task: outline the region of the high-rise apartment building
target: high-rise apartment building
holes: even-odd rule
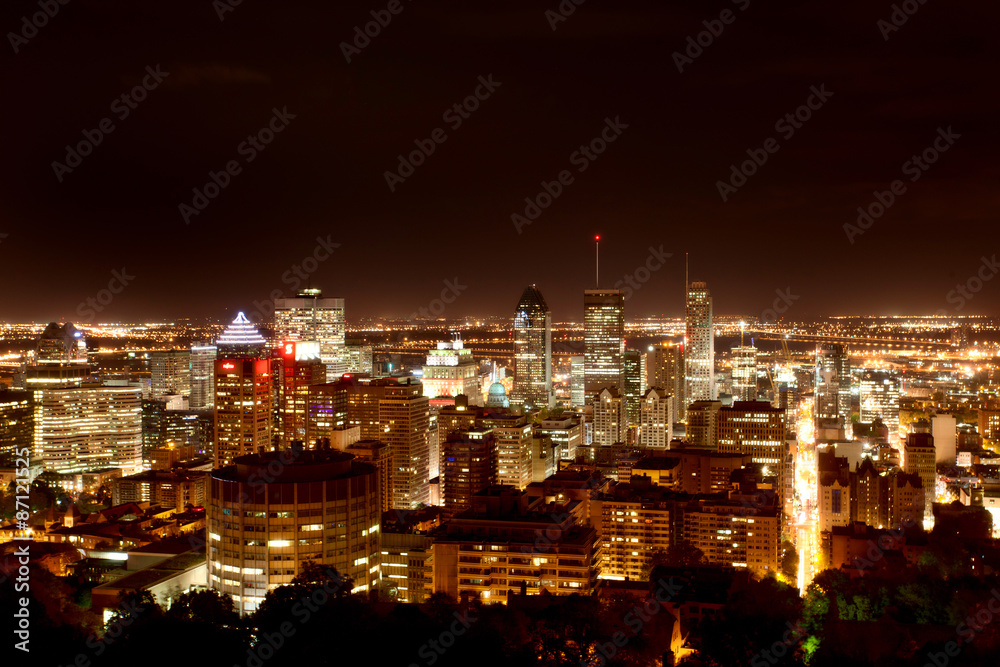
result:
[[[711,294],[705,282],[696,281],[690,283],[687,290],[686,303],[685,369],[686,385],[685,397],[688,403],[699,400],[713,400],[717,398],[715,385],[713,305]]]
[[[814,419],[818,423],[822,420],[838,420],[845,429],[845,436],[849,436],[851,425],[851,376],[848,356],[843,346],[839,344],[823,344],[817,349],[816,358]]]
[[[214,408],[214,371],[217,349],[215,345],[205,344],[193,344],[190,349],[190,395],[189,406],[191,410],[208,410]]]
[[[422,378],[424,395],[428,398],[433,398],[447,396],[454,397],[461,394],[467,397],[469,405],[482,406],[483,400],[479,385],[479,370],[471,349],[465,348],[462,340],[458,337],[453,341],[438,342],[436,349],[429,350]]]
[[[151,384],[150,397],[154,400],[158,400],[170,395],[190,396],[191,390],[191,350],[176,350],[156,351],[150,353],[150,366]]]
[[[211,472],[207,519],[208,547],[207,559],[209,588],[232,596],[236,608],[242,615],[255,611],[269,590],[292,581],[307,561],[334,569],[344,577],[353,580],[353,592],[374,591],[380,578],[380,509],[378,501],[376,471],[372,465],[356,461],[352,455],[335,450],[309,450],[293,449],[239,457],[233,464]]]
[[[692,447],[718,451],[718,414],[723,404],[719,401],[695,401],[688,406],[687,413],[686,438]]]
[[[25,391],[8,391],[0,390],[0,458],[13,457],[18,449],[27,448],[31,452],[34,446],[34,409],[31,392]]]
[[[624,397],[617,388],[605,388],[598,392],[593,401],[593,447],[609,447],[626,441],[627,427],[627,422]]]
[[[647,390],[640,403],[640,409],[638,441],[641,448],[665,449],[669,446],[672,435],[673,411],[672,397],[663,389],[652,387]]]
[[[320,289],[311,288],[298,291],[295,297],[275,299],[275,339],[277,343],[296,340],[315,341],[320,344],[320,357],[327,369],[327,381],[332,382],[340,378],[347,370],[347,362],[345,352],[345,302],[343,298],[323,297]]]
[[[765,475],[769,474],[778,477],[779,497],[783,496],[785,476],[785,462],[787,453],[785,411],[766,402],[756,401],[754,402],[735,402],[732,406],[722,407],[718,413],[717,440],[719,453],[738,453],[751,455],[753,463],[765,464]]]
[[[84,384],[79,386],[54,387],[38,390],[35,394],[35,451],[42,459],[44,470],[63,474],[83,472],[106,467],[121,468],[126,476],[142,471],[142,392],[140,387]]]
[[[757,397],[757,348],[752,346],[740,346],[732,349],[731,358],[734,401],[755,401]]]
[[[532,480],[531,442],[534,429],[523,415],[492,414],[488,413],[480,420],[483,427],[491,429],[497,445],[497,460],[498,464],[497,483],[511,486],[518,489],[525,489]]]
[[[620,391],[623,389],[623,381],[625,344],[624,325],[624,293],[620,290],[597,290],[584,291],[584,361],[585,399],[589,404],[603,388],[612,387]]]
[[[899,422],[900,388],[899,378],[893,372],[872,370],[865,370],[862,374],[859,387],[860,411],[859,421],[863,423],[871,423],[878,417],[889,430],[889,443],[898,443],[899,437]]]
[[[551,313],[541,293],[534,284],[525,289],[515,310],[513,326],[514,340],[514,379],[511,402],[514,407],[550,408],[554,401],[552,382],[551,341]]]

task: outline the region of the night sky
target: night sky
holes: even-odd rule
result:
[[[585,1],[551,29],[560,3],[400,1],[398,14],[386,14],[387,0],[359,3],[244,0],[233,8],[211,0],[141,3],[112,0],[69,0],[28,39],[21,18],[40,12],[38,1],[6,0],[0,7],[2,117],[0,191],[0,321],[79,319],[78,304],[107,287],[116,269],[132,276],[96,320],[228,317],[295,285],[294,267],[313,255],[319,237],[338,245],[308,278],[329,295],[347,297],[348,316],[407,315],[431,304],[454,278],[462,288],[443,316],[510,314],[527,283],[538,284],[558,320],[582,319],[582,290],[594,285],[593,236],[601,233],[601,287],[611,287],[627,274],[646,279],[627,302],[627,317],[681,314],[685,250],[691,253],[691,278],[709,281],[718,314],[759,314],[787,287],[796,297],[786,314],[794,319],[837,314],[990,314],[1000,305],[1000,282],[982,262],[998,251],[998,3],[927,0],[896,30],[890,1],[775,3],[762,0],[665,2]],[[875,223],[850,241],[844,227],[898,178],[906,189]],[[511,217],[565,170],[573,182],[519,234]],[[771,138],[778,149],[724,203],[717,184]],[[384,174],[440,127],[445,140],[391,192]],[[188,223],[179,208],[232,160],[240,172]],[[342,47],[374,11],[392,19],[347,63]],[[71,172],[54,166],[104,120],[114,127]],[[273,121],[274,109],[294,116],[262,151],[240,144]],[[793,132],[776,122],[810,100],[811,87],[830,93]],[[606,150],[591,161],[573,153],[603,132],[608,118],[620,124]],[[933,166],[914,172],[911,157],[934,145],[940,129],[953,135]],[[678,71],[676,51],[683,53],[707,22],[721,32]],[[445,112],[478,89],[484,98],[466,119]],[[985,280],[964,304],[947,294],[979,273]],[[119,100],[145,79],[150,88],[133,110]],[[673,255],[647,275],[650,247]],[[498,82],[489,93],[478,78]]]

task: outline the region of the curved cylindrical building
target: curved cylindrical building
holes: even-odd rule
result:
[[[373,590],[379,579],[380,537],[380,509],[376,468],[338,450],[307,450],[296,448],[239,457],[234,465],[212,471],[208,513],[208,579],[210,588],[231,595],[240,613],[250,613],[258,607],[268,590],[290,583],[307,559],[332,568],[354,581],[354,592]]]

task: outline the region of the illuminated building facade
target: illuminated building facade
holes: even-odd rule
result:
[[[623,389],[624,356],[625,352],[624,319],[624,293],[620,290],[584,290],[584,378],[585,400],[591,402],[603,388],[612,387],[619,391]]]
[[[729,453],[750,454],[753,462],[763,464],[769,473],[778,477],[778,489],[784,489],[785,462],[787,453],[785,411],[766,402],[755,401],[753,402],[736,402],[731,406],[723,406],[718,413],[717,440],[719,453]]]
[[[542,295],[535,285],[530,285],[525,289],[515,310],[513,326],[514,340],[514,379],[511,403],[516,407],[546,408],[553,406],[554,398],[552,383],[551,339],[551,316],[550,311]]]
[[[899,424],[900,384],[898,376],[893,373],[885,371],[865,370],[861,376],[859,389],[860,405],[860,423],[871,423],[878,417],[888,429],[888,435],[890,443],[899,443]]]
[[[271,449],[272,408],[274,383],[274,363],[267,356],[266,342],[241,311],[216,342],[218,353],[214,371],[215,379],[214,402],[215,417],[213,445],[215,467],[230,466],[237,457],[259,452],[261,448]]]
[[[593,401],[593,447],[609,447],[626,441],[627,426],[624,397],[617,388],[605,388],[598,392]]]
[[[685,508],[683,519],[683,538],[702,551],[709,563],[748,569],[762,576],[779,571],[781,552],[781,516],[780,505],[776,497],[766,492],[751,496],[741,496],[732,492],[728,500],[699,500]]]
[[[638,440],[640,447],[647,448],[665,449],[669,446],[672,435],[673,411],[672,397],[664,390],[657,387],[652,387],[647,390],[640,403],[639,431]]]
[[[933,520],[933,503],[935,499],[936,478],[936,455],[934,439],[930,433],[909,433],[904,444],[902,467],[905,473],[919,476],[925,498],[924,507],[924,522]]]
[[[732,349],[731,357],[732,367],[733,394],[736,401],[755,401],[757,397],[757,348],[750,346],[740,346]]]
[[[353,580],[355,593],[373,590],[380,579],[380,511],[375,467],[355,460],[352,455],[334,450],[305,450],[300,448],[239,457],[234,464],[212,471],[208,503],[208,582],[211,589],[232,596],[237,611],[244,615],[255,611],[271,588],[291,583],[307,560],[332,569]]]
[[[191,346],[190,353],[190,382],[191,386],[189,406],[191,410],[211,410],[214,406],[214,370],[217,353],[217,346],[206,344],[196,344]]]
[[[719,401],[695,401],[687,408],[687,415],[686,438],[692,447],[718,451],[718,414],[723,404]]]
[[[25,391],[0,391],[0,458],[15,455],[16,450],[27,447],[31,451],[34,446],[34,408],[32,404],[32,393]]]
[[[623,359],[623,390],[626,406],[627,426],[636,426],[639,422],[640,405],[645,387],[645,377],[646,373],[645,360],[645,355],[636,350],[626,350]]]
[[[616,580],[643,580],[652,551],[669,549],[671,542],[673,503],[661,501],[654,498],[645,499],[636,494],[630,495],[621,491],[631,488],[629,484],[617,484],[614,496],[604,495],[590,502],[591,519],[597,531],[602,553],[600,578]]]
[[[574,501],[553,511],[552,504],[546,505],[543,498],[530,499],[527,494],[502,486],[495,486],[480,492],[473,497],[471,508],[442,525],[434,534],[433,557],[433,590],[443,592],[458,600],[466,596],[486,602],[506,602],[509,595],[519,593],[523,586],[528,595],[539,595],[544,591],[551,595],[592,594],[597,584],[602,554],[596,531],[592,526],[577,524],[572,508],[581,501]],[[544,543],[537,538],[540,533],[548,536]]]
[[[168,350],[151,352],[149,360],[150,364],[151,386],[150,397],[155,400],[171,395],[191,396],[191,350]]]
[[[575,461],[579,451],[583,452],[584,442],[583,434],[584,428],[579,418],[569,416],[564,416],[557,418],[543,419],[534,426],[534,433],[536,437],[543,437],[551,439],[557,459]]]
[[[507,415],[493,414],[484,417],[481,421],[484,427],[491,429],[497,445],[497,483],[511,486],[518,489],[524,489],[532,480],[531,444],[533,429],[525,417],[518,415]]]
[[[839,344],[823,344],[818,349],[816,355],[814,419],[817,424],[822,420],[838,419],[845,429],[845,436],[849,437],[851,425],[851,376],[848,356],[843,346]]]
[[[476,427],[451,433],[442,444],[442,461],[441,468],[442,498],[444,507],[452,511],[459,512],[471,507],[472,497],[480,491],[497,483],[498,455],[496,439],[491,428]]]
[[[332,382],[339,379],[348,369],[345,351],[345,302],[343,298],[322,297],[322,290],[311,288],[298,291],[294,298],[283,298],[275,299],[275,336],[277,342],[300,340],[319,342],[320,348],[320,357],[327,369],[327,381]]]
[[[461,339],[457,337],[455,341],[438,341],[436,349],[429,350],[422,378],[424,395],[428,398],[447,396],[455,397],[461,394],[466,396],[470,405],[482,406],[483,400],[479,387],[478,366],[470,349],[465,348]]]
[[[717,398],[714,367],[714,344],[713,301],[706,283],[696,281],[689,284],[686,295],[685,375],[686,379],[685,399],[689,402],[700,400],[713,400]]]
[[[647,354],[647,374],[646,387],[659,387],[665,389],[672,397],[674,419],[682,422],[686,417],[684,344],[662,343],[653,347]]]
[[[279,410],[283,446],[288,447],[293,440],[307,442],[307,434],[310,390],[315,385],[325,383],[327,377],[326,368],[320,358],[320,351],[318,342],[302,341],[285,342],[280,348],[281,354],[279,368],[280,386]]]
[[[86,384],[74,387],[55,387],[38,390],[35,394],[35,451],[42,459],[44,470],[65,474],[112,467],[121,469],[127,475],[142,471],[142,392],[140,387],[123,387]]]
[[[572,407],[583,407],[586,401],[585,394],[585,355],[575,355],[570,358],[570,403]]]

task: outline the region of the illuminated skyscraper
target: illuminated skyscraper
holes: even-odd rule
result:
[[[890,443],[899,443],[899,425],[900,385],[898,376],[891,372],[872,370],[865,370],[862,375],[859,388],[860,408],[859,422],[870,423],[877,417],[888,427]]]
[[[223,333],[216,342],[219,357],[215,362],[215,390],[214,459],[216,468],[232,464],[237,457],[271,449],[272,406],[274,381],[272,360],[266,357],[266,342],[241,311],[234,321]]]
[[[639,407],[642,400],[646,374],[645,355],[636,350],[626,350],[623,359],[623,393],[625,398],[627,421],[629,426],[636,426],[639,422]]]
[[[623,368],[625,348],[624,323],[624,293],[620,290],[584,290],[584,358],[585,400],[590,403],[603,388],[612,387],[619,391],[623,389]]]
[[[683,344],[662,343],[653,347],[647,355],[647,374],[646,387],[662,387],[670,395],[673,406],[673,418],[677,420],[684,420],[686,415],[684,349]]]
[[[471,508],[472,497],[478,492],[497,483],[498,469],[498,448],[496,439],[491,428],[476,427],[471,429],[452,432],[441,444],[442,454],[441,474],[443,506],[456,513]]]
[[[823,344],[817,350],[816,357],[814,418],[818,424],[821,420],[840,420],[846,431],[851,428],[851,379],[848,355],[841,344]]]
[[[609,447],[626,441],[627,421],[624,398],[617,388],[605,388],[595,395],[593,403],[594,414],[593,419],[593,447]]]
[[[293,441],[307,442],[307,419],[309,412],[311,387],[326,382],[326,369],[320,358],[319,343],[311,341],[286,342],[281,347],[279,412],[281,421],[282,441],[283,446],[290,447]]]
[[[739,401],[755,401],[757,392],[757,348],[750,346],[741,346],[732,348],[732,376],[734,400]]]
[[[515,311],[514,318],[514,380],[511,401],[513,406],[543,408],[552,406],[553,402],[551,363],[551,314],[542,295],[535,285],[530,285],[524,291]]]
[[[429,398],[444,396],[456,396],[463,393],[468,399],[469,405],[481,406],[483,402],[478,379],[478,364],[473,357],[472,350],[465,348],[461,339],[457,337],[455,341],[438,341],[437,348],[429,351],[426,364],[423,368],[423,394]]]
[[[150,353],[151,392],[150,396],[154,401],[170,395],[190,396],[191,388],[191,354],[189,350],[169,350],[165,351],[157,351]]]
[[[214,364],[218,350],[214,345],[204,344],[196,344],[191,346],[190,354],[191,364],[191,390],[189,406],[191,410],[207,410],[214,407]]]
[[[663,388],[651,387],[645,393],[640,404],[639,435],[638,441],[641,448],[649,448],[666,449],[669,445],[672,435],[673,414],[671,397]]]
[[[696,281],[689,284],[687,292],[686,307],[686,326],[685,367],[686,385],[685,398],[688,403],[700,400],[716,400],[714,364],[714,339],[712,298],[706,283]]]
[[[583,407],[586,401],[585,396],[585,377],[584,373],[585,359],[584,355],[573,355],[570,359],[570,403],[572,407]]]
[[[320,356],[327,369],[327,379],[332,382],[340,378],[348,370],[345,347],[345,303],[343,298],[324,298],[320,289],[311,288],[300,290],[294,298],[280,298],[275,300],[275,343],[298,340],[317,341],[320,346]]]

